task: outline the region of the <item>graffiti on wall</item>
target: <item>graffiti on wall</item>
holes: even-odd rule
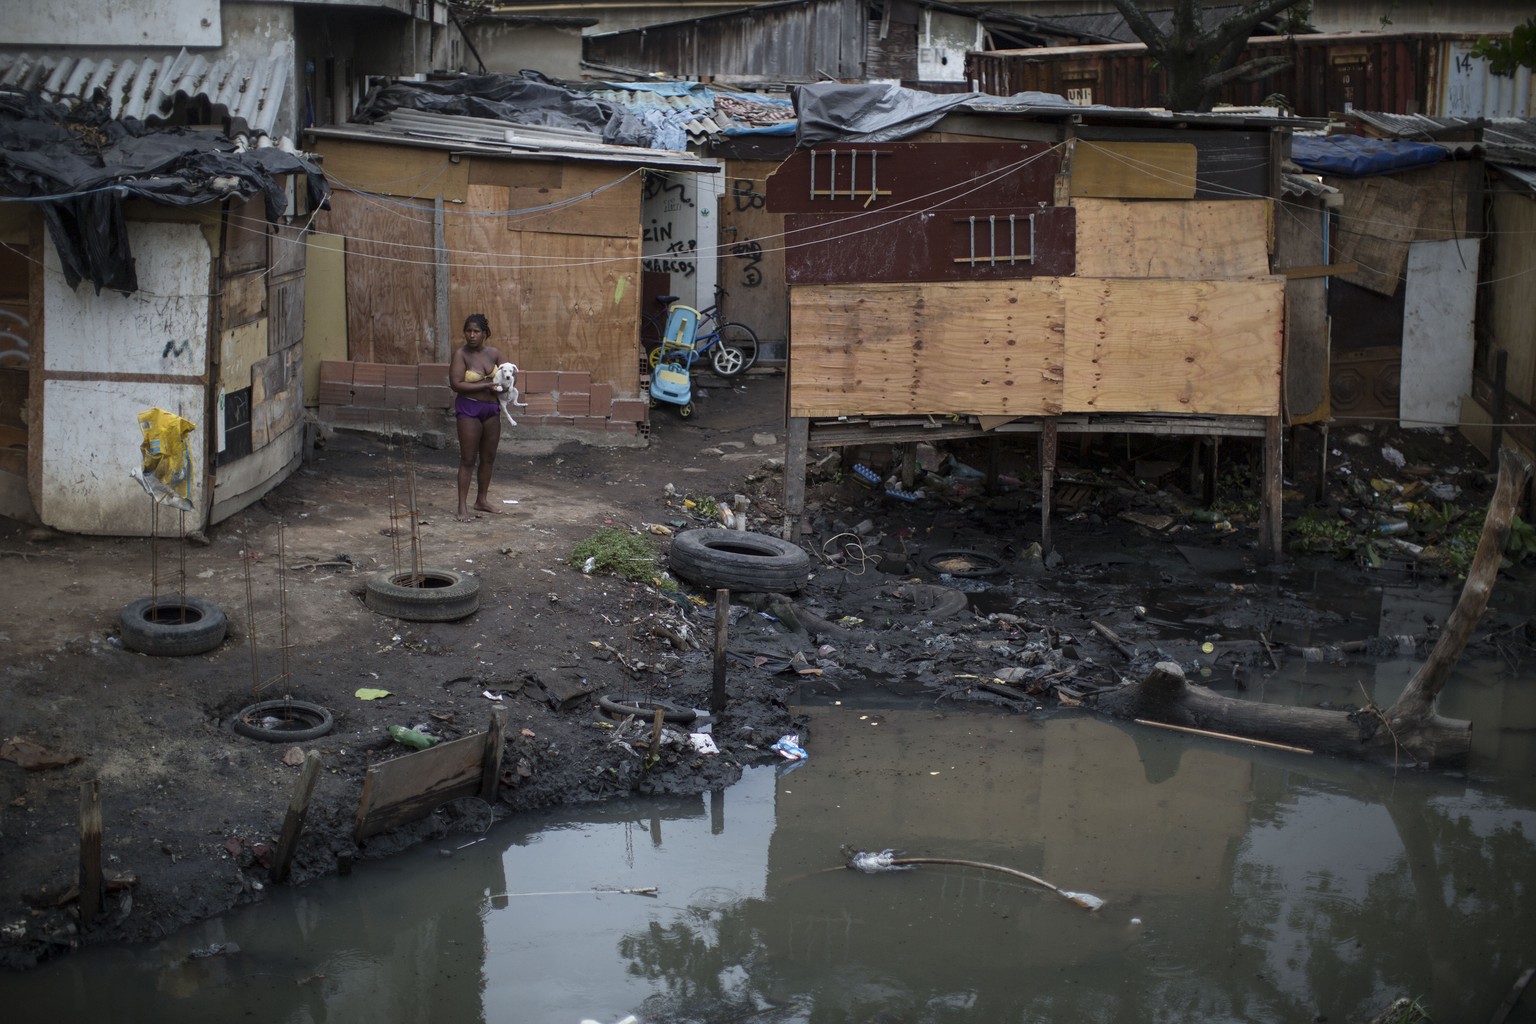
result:
[[[643,267],[646,271],[676,274],[691,278],[697,271],[697,249],[696,240],[672,242],[663,253],[657,256],[645,257],[642,261]]]
[[[751,179],[736,179],[732,187],[732,193],[736,211],[741,212],[754,209],[764,209],[766,202],[766,196],[755,189],[755,182]]]
[[[761,265],[763,258],[763,252],[761,244],[755,241],[745,241],[733,245],[730,250],[732,256],[736,259],[743,261],[740,283],[745,287],[752,288],[760,286],[763,280]]]

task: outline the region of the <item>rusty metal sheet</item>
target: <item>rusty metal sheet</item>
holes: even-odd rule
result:
[[[832,143],[796,151],[776,170],[767,183],[768,211],[776,213],[819,214],[848,214],[889,209],[907,210],[964,207],[1031,209],[1052,203],[1055,177],[1060,169],[1059,157],[1048,142],[1001,141],[936,143]]]
[[[1016,208],[915,212],[885,211],[863,217],[794,214],[786,215],[785,281],[790,284],[996,280],[1071,275],[1075,268],[1075,209],[1068,207],[1049,207],[1026,212]]]

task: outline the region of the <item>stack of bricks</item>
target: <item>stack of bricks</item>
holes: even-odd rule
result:
[[[399,365],[334,361],[321,361],[318,403],[320,419],[335,426],[392,430],[404,428],[408,422],[439,422],[450,414],[455,395],[449,386],[447,364]],[[524,371],[518,373],[519,398],[528,405],[512,412],[520,427],[547,427],[629,435],[641,434],[648,419],[648,402],[641,398],[615,398],[613,384],[594,384],[588,372]]]

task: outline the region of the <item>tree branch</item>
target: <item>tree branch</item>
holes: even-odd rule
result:
[[[1246,39],[1258,24],[1296,5],[1301,0],[1255,0],[1227,17],[1214,28],[1211,34],[1224,44],[1235,35]]]
[[[1125,19],[1132,32],[1147,45],[1149,52],[1155,56],[1166,48],[1168,40],[1157,28],[1153,21],[1142,9],[1138,0],[1112,0],[1113,4]]]
[[[1234,81],[1249,81],[1277,71],[1292,64],[1290,59],[1285,57],[1266,57],[1257,59],[1205,76],[1201,81],[1202,89],[1213,91],[1226,83]]]

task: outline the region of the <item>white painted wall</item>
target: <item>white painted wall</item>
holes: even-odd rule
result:
[[[718,228],[717,203],[722,183],[718,174],[701,174],[697,172],[659,172],[649,176],[642,211],[642,260],[646,270],[668,272],[671,278],[670,293],[678,296],[680,302],[702,309],[714,303],[714,291],[717,280]]]
[[[1399,414],[1402,425],[1410,427],[1455,426],[1458,422],[1462,397],[1471,394],[1474,346],[1473,327],[1479,251],[1478,239],[1411,242],[1406,271]]]
[[[206,385],[211,251],[198,225],[130,222],[128,227],[141,289],[130,297],[104,290],[99,296],[87,282],[72,291],[64,282],[57,252],[50,240],[45,246],[42,467],[41,490],[32,496],[42,522],[61,531],[91,534],[148,536],[150,524],[150,501],[128,472],[141,464],[138,413],[154,406],[169,410],[199,425],[193,436],[195,475],[190,497],[198,512],[187,514],[187,530],[202,528],[207,503],[202,455],[208,422]],[[178,515],[163,513],[161,530],[175,532]]]
[[[132,47],[137,46],[174,47],[216,47],[223,45],[220,0],[97,0],[83,4],[29,0],[0,0],[0,22],[7,47],[52,46]]]

